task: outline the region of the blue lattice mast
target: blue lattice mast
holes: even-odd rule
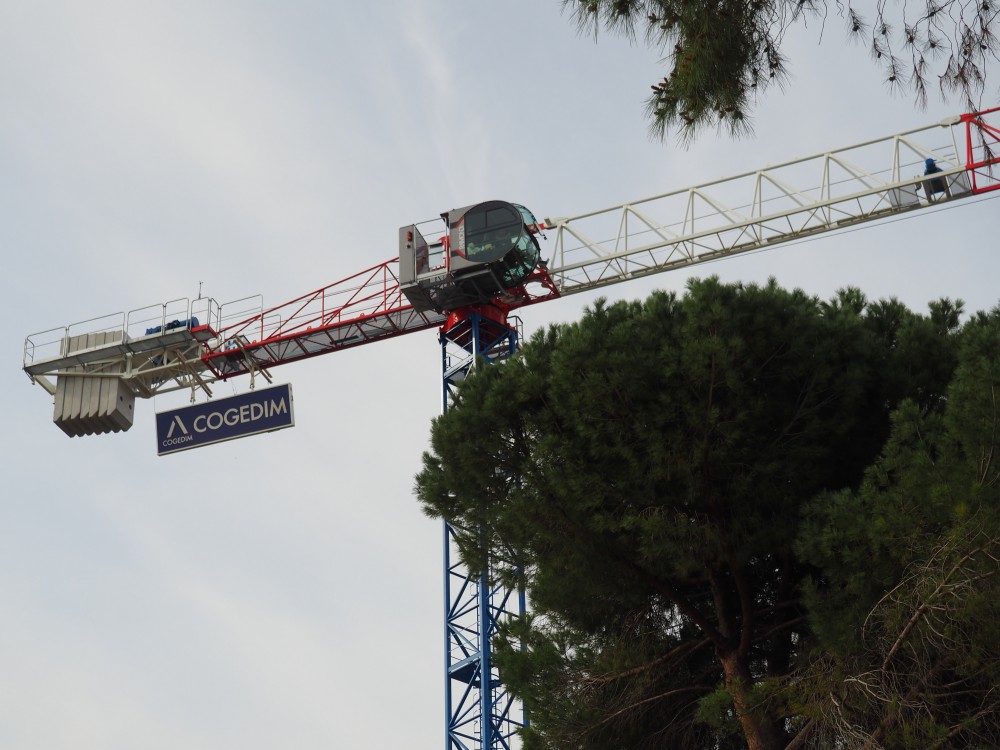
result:
[[[507,750],[516,740],[516,731],[527,723],[525,711],[509,693],[492,661],[491,640],[500,622],[506,618],[524,615],[526,608],[524,591],[513,591],[500,583],[495,561],[487,560],[483,570],[472,570],[459,558],[456,541],[456,529],[445,523],[444,534],[446,750]],[[500,309],[492,308],[492,314],[484,315],[482,310],[467,310],[451,316],[440,335],[443,376],[443,410],[447,410],[457,385],[477,366],[501,362],[514,354],[518,345],[518,330]]]
[[[400,288],[417,312],[450,312],[440,331],[443,376],[442,411],[448,408],[456,387],[476,366],[504,361],[517,350],[518,332],[508,315],[512,309],[558,295],[541,260],[536,236],[541,230],[532,213],[522,206],[501,201],[490,201],[442,213],[442,224],[428,242],[415,224],[400,229]],[[517,729],[525,725],[525,714],[507,690],[492,661],[491,640],[503,619],[524,615],[525,595],[505,588],[495,568],[496,561],[487,559],[478,571],[471,569],[458,557],[458,533],[475,533],[479,530],[461,530],[445,525],[444,532],[446,750],[508,750],[515,740]]]

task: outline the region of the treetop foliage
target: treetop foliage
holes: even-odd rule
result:
[[[816,572],[802,589],[813,628],[825,648],[799,687],[818,677],[815,664],[837,664],[837,679],[818,679],[815,686],[824,696],[813,700],[823,719],[813,743],[822,748],[835,739],[859,747],[992,747],[1000,738],[1000,652],[1000,476],[996,462],[1000,421],[1000,311],[975,316],[961,330],[957,365],[945,395],[935,407],[921,408],[915,401],[904,402],[894,414],[892,434],[858,491],[820,495],[807,506],[797,546],[800,558],[815,565]]]
[[[832,15],[848,36],[866,48],[888,87],[894,91],[910,90],[920,106],[926,105],[932,80],[936,77],[942,97],[959,96],[970,111],[978,108],[986,83],[987,66],[1000,48],[997,35],[1000,1],[959,2],[955,0],[905,0],[895,3],[860,4],[847,0],[670,0],[562,0],[582,31],[597,35],[601,27],[633,40],[643,36],[647,44],[664,53],[669,73],[654,85],[646,103],[652,133],[658,138],[675,129],[683,139],[691,139],[705,126],[718,126],[737,136],[750,132],[749,117],[758,97],[772,85],[782,86],[787,79],[789,62],[781,50],[785,33],[796,24],[817,21],[824,30]]]

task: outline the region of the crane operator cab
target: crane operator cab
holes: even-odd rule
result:
[[[489,201],[441,213],[447,233],[436,242],[429,244],[414,224],[400,228],[400,289],[416,311],[446,311],[492,300],[523,283],[539,264],[540,249],[535,236],[539,230],[537,220],[526,207],[502,201]]]

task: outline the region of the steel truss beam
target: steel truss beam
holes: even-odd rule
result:
[[[983,112],[965,115],[911,131],[719,180],[576,216],[544,220],[546,230],[555,230],[554,251],[548,271],[562,296],[642,276],[677,269],[923,208],[943,201],[980,194],[1000,188],[1000,175],[993,170],[1000,164],[1000,107]],[[936,160],[948,189],[936,193],[923,173],[926,158]]]
[[[511,309],[652,274],[673,270],[901,214],[932,205],[1000,189],[1000,107],[841,149],[573,217],[546,219],[543,229],[555,232],[552,258],[519,289],[499,302]],[[200,350],[175,351],[173,357],[159,357],[156,374],[130,360],[132,347],[146,344],[132,332],[133,318],[170,321],[167,304],[129,313],[127,321],[113,324],[123,330],[125,346],[107,347],[90,362],[66,361],[59,349],[71,330],[90,324],[93,332],[104,330],[105,318],[27,337],[23,369],[43,387],[66,366],[77,372],[114,369],[139,397],[248,373],[265,372],[269,367],[439,326],[447,319],[443,313],[413,310],[399,289],[398,260],[390,260],[266,311],[259,296],[219,306],[209,299],[179,300],[193,310],[196,304],[211,303],[204,312],[210,337],[199,337]],[[938,161],[948,189],[932,193],[921,169],[928,158]]]

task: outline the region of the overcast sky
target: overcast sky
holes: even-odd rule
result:
[[[609,37],[581,37],[556,0],[331,2],[0,0],[0,245],[3,251],[2,490],[0,505],[0,747],[21,750],[440,747],[444,744],[441,526],[422,515],[411,488],[440,398],[440,349],[431,331],[278,368],[275,378],[293,384],[297,424],[293,429],[157,458],[154,413],[185,404],[189,394],[175,393],[138,403],[134,428],[123,434],[70,439],[51,423],[52,399],[21,372],[23,338],[31,333],[200,293],[222,302],[260,293],[271,306],[396,256],[397,227],[491,197],[521,202],[543,217],[583,212],[931,123],[962,108],[933,99],[927,112],[887,94],[862,51],[848,45],[836,20],[797,31],[787,39],[793,77],[785,93],[770,93],[755,112],[755,137],[736,143],[710,132],[687,150],[649,140],[642,112],[649,84],[661,77],[656,53]],[[997,202],[968,203],[949,210],[695,269],[736,281],[776,280],[824,297],[851,283],[874,297],[896,295],[915,309],[940,296],[962,297],[970,310],[993,307],[1000,296]],[[522,311],[527,334],[550,322],[574,320],[595,295],[579,295]],[[607,289],[611,299],[643,297],[653,288],[682,289],[687,276],[677,273]],[[246,379],[218,386],[219,396],[247,390]]]

